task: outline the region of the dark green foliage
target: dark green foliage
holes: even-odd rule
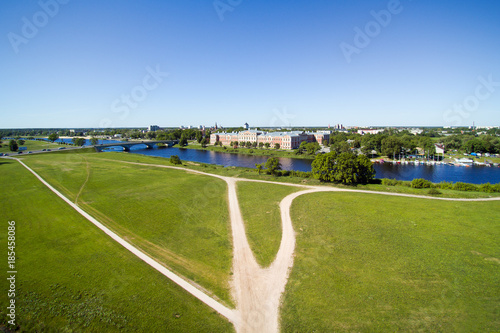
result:
[[[59,135],[56,133],[52,133],[48,136],[48,140],[52,142],[57,141],[55,140],[59,139]]]
[[[182,162],[180,158],[176,155],[174,155],[170,156],[170,160],[169,158],[170,163],[177,165],[182,164]]]
[[[441,189],[453,189],[453,184],[454,183],[450,182],[443,181],[441,182],[437,184],[436,183],[436,187],[440,188]]]
[[[9,143],[9,147],[10,151],[17,151],[18,149],[18,143],[14,140],[10,140]]]
[[[454,190],[465,191],[476,191],[479,189],[473,184],[466,183],[460,182],[456,182],[453,188]]]
[[[85,139],[83,138],[76,138],[76,137],[72,139],[73,144],[76,146],[83,146],[85,143]]]
[[[388,186],[392,186],[401,185],[402,183],[403,182],[395,179],[389,179],[385,178],[381,180],[382,185]]]
[[[276,157],[272,157],[268,159],[265,164],[266,172],[270,174],[274,175],[278,172],[277,171],[281,170],[281,164],[278,158]]]
[[[441,192],[435,188],[431,188],[427,193],[431,195],[439,195],[443,193]]]
[[[494,188],[489,182],[484,184],[479,185],[478,190],[481,192],[491,193],[495,192],[494,189]]]
[[[415,179],[414,178],[411,182],[411,187],[414,188],[428,188],[432,187],[432,182],[429,181],[425,179],[419,178]]]
[[[352,153],[345,153],[337,154],[335,151],[330,153],[317,155],[312,164],[312,173],[315,178],[325,182],[336,182],[346,184],[367,183],[374,178],[375,172],[371,161],[365,155],[357,156]]]

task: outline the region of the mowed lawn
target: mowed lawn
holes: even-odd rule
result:
[[[59,154],[31,156],[23,160],[46,180],[73,201],[77,201],[82,208],[130,242],[136,245],[170,268],[200,285],[216,298],[231,306],[232,302],[229,283],[232,263],[232,247],[228,214],[227,187],[225,182],[216,178],[189,173],[185,171],[128,164],[103,159],[107,154],[89,153],[91,154]]]
[[[314,193],[298,197],[292,204],[292,218],[297,235],[297,243],[294,264],[286,289],[282,310],[282,331],[290,332],[499,332],[500,326],[500,202],[452,202],[351,193]]]
[[[238,199],[243,218],[245,222],[245,227],[248,241],[257,261],[261,266],[266,267],[270,265],[274,260],[279,249],[282,235],[281,213],[279,207],[281,200],[288,195],[301,189],[297,187],[285,186],[255,182],[239,181],[237,184],[237,189]]]
[[[56,150],[61,147],[66,147],[66,145],[63,145],[46,141],[32,140],[25,140],[24,145],[18,147],[27,147],[23,154],[28,153],[28,151],[32,151],[46,149]],[[3,139],[1,145],[0,149],[0,153],[6,153],[9,155],[17,155],[17,152],[10,151],[9,145],[10,139]],[[18,155],[21,156],[21,154]]]
[[[230,332],[234,329],[229,322],[112,240],[56,196],[16,161],[1,159],[0,166],[2,189],[0,196],[0,218],[4,229],[0,234],[0,246],[7,251],[7,221],[16,221],[16,268],[17,272],[16,289],[16,323],[20,324],[24,331],[79,332]],[[8,286],[5,277],[0,284],[4,291],[0,296],[3,320],[8,302],[7,293]],[[31,164],[36,164],[34,159]]]

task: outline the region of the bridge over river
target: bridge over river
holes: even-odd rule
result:
[[[130,151],[130,147],[134,146],[135,145],[146,145],[148,149],[150,149],[154,148],[154,145],[161,143],[166,145],[170,147],[178,143],[178,140],[158,140],[156,141],[138,141],[126,142],[128,141],[114,143],[102,144],[93,146],[97,152],[102,152],[104,149],[112,147],[123,147],[124,152],[125,151]]]

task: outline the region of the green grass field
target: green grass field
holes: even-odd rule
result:
[[[229,287],[232,259],[232,248],[228,215],[226,183],[221,180],[211,177],[190,174],[184,171],[134,165],[105,160],[93,156],[103,156],[94,152],[91,154],[57,154],[33,155],[25,159],[25,163],[31,167],[72,201],[77,201],[79,205],[93,216],[130,242],[136,245],[175,271],[201,285],[231,307],[232,303]]]
[[[62,147],[62,145],[55,143],[33,140],[25,140],[25,144],[21,147],[25,147],[28,149],[22,153],[26,153],[29,151],[48,149],[56,150],[61,147]],[[15,154],[17,154],[17,152],[11,152],[9,148],[9,140],[4,139],[3,141],[2,139],[2,147],[0,147],[0,153],[6,153],[10,155]]]
[[[500,330],[500,231],[498,202],[453,202],[358,193],[322,193],[302,195],[292,204],[292,218],[297,236],[294,264],[283,298],[282,315],[282,330],[286,332],[416,331],[448,331],[493,332]],[[7,220],[17,221],[17,250],[20,323],[29,331],[42,327],[58,331],[157,331],[222,332],[234,330],[231,324],[114,242],[58,198],[16,161],[0,159],[3,188],[0,215],[5,222],[5,232],[0,232],[0,246],[6,247]],[[233,305],[229,290],[231,271],[232,249],[226,199],[227,191],[224,181],[183,171],[127,164],[123,161],[170,165],[167,159],[120,153],[99,153],[78,149],[78,153],[66,152],[23,156],[24,161],[61,192],[130,242],[137,245],[175,271],[195,281],[229,306]],[[270,184],[237,182],[237,192],[250,244],[259,263],[265,267],[273,261],[281,241],[280,200],[300,188]],[[241,168],[225,168],[184,161],[184,167],[223,175],[304,183],[300,178],[260,176],[254,171]],[[426,195],[428,189],[389,186],[387,190]],[[443,191],[443,196],[467,196],[470,192]],[[386,190],[382,185],[366,185],[358,189]],[[3,305],[8,302],[6,292],[0,299]],[[471,192],[475,196],[492,194]]]
[[[241,181],[237,183],[238,198],[240,207],[245,224],[246,232],[249,243],[258,263],[262,266],[267,267],[273,262],[280,246],[282,231],[279,203],[287,195],[300,190],[298,187],[282,186],[270,184]]]
[[[286,290],[282,312],[282,329],[286,332],[359,332],[363,331],[378,332],[498,332],[500,328],[500,228],[499,220],[500,208],[499,202],[447,202],[422,199],[390,197],[380,195],[347,193],[316,193],[297,197],[292,206],[292,217],[297,235],[297,242],[294,265]]]
[[[4,230],[0,232],[0,246],[7,251],[7,221],[16,221],[17,318],[16,323],[20,324],[23,332],[227,332],[235,331],[230,323],[112,240],[71,208],[42,184],[28,171],[17,162],[10,160],[0,160],[0,171],[2,183],[0,218]],[[3,292],[0,296],[3,321],[7,301],[7,282],[5,278],[1,282]],[[78,173],[75,178],[83,178]]]

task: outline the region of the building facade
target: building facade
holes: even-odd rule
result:
[[[229,145],[233,142],[249,142],[258,144],[262,143],[264,144],[268,143],[273,148],[277,143],[283,149],[295,149],[299,147],[302,142],[317,142],[322,145],[323,140],[329,141],[331,131],[319,131],[314,133],[310,132],[266,132],[255,130],[244,130],[246,131],[227,133],[213,133],[210,137],[210,143],[220,142],[224,145]]]

